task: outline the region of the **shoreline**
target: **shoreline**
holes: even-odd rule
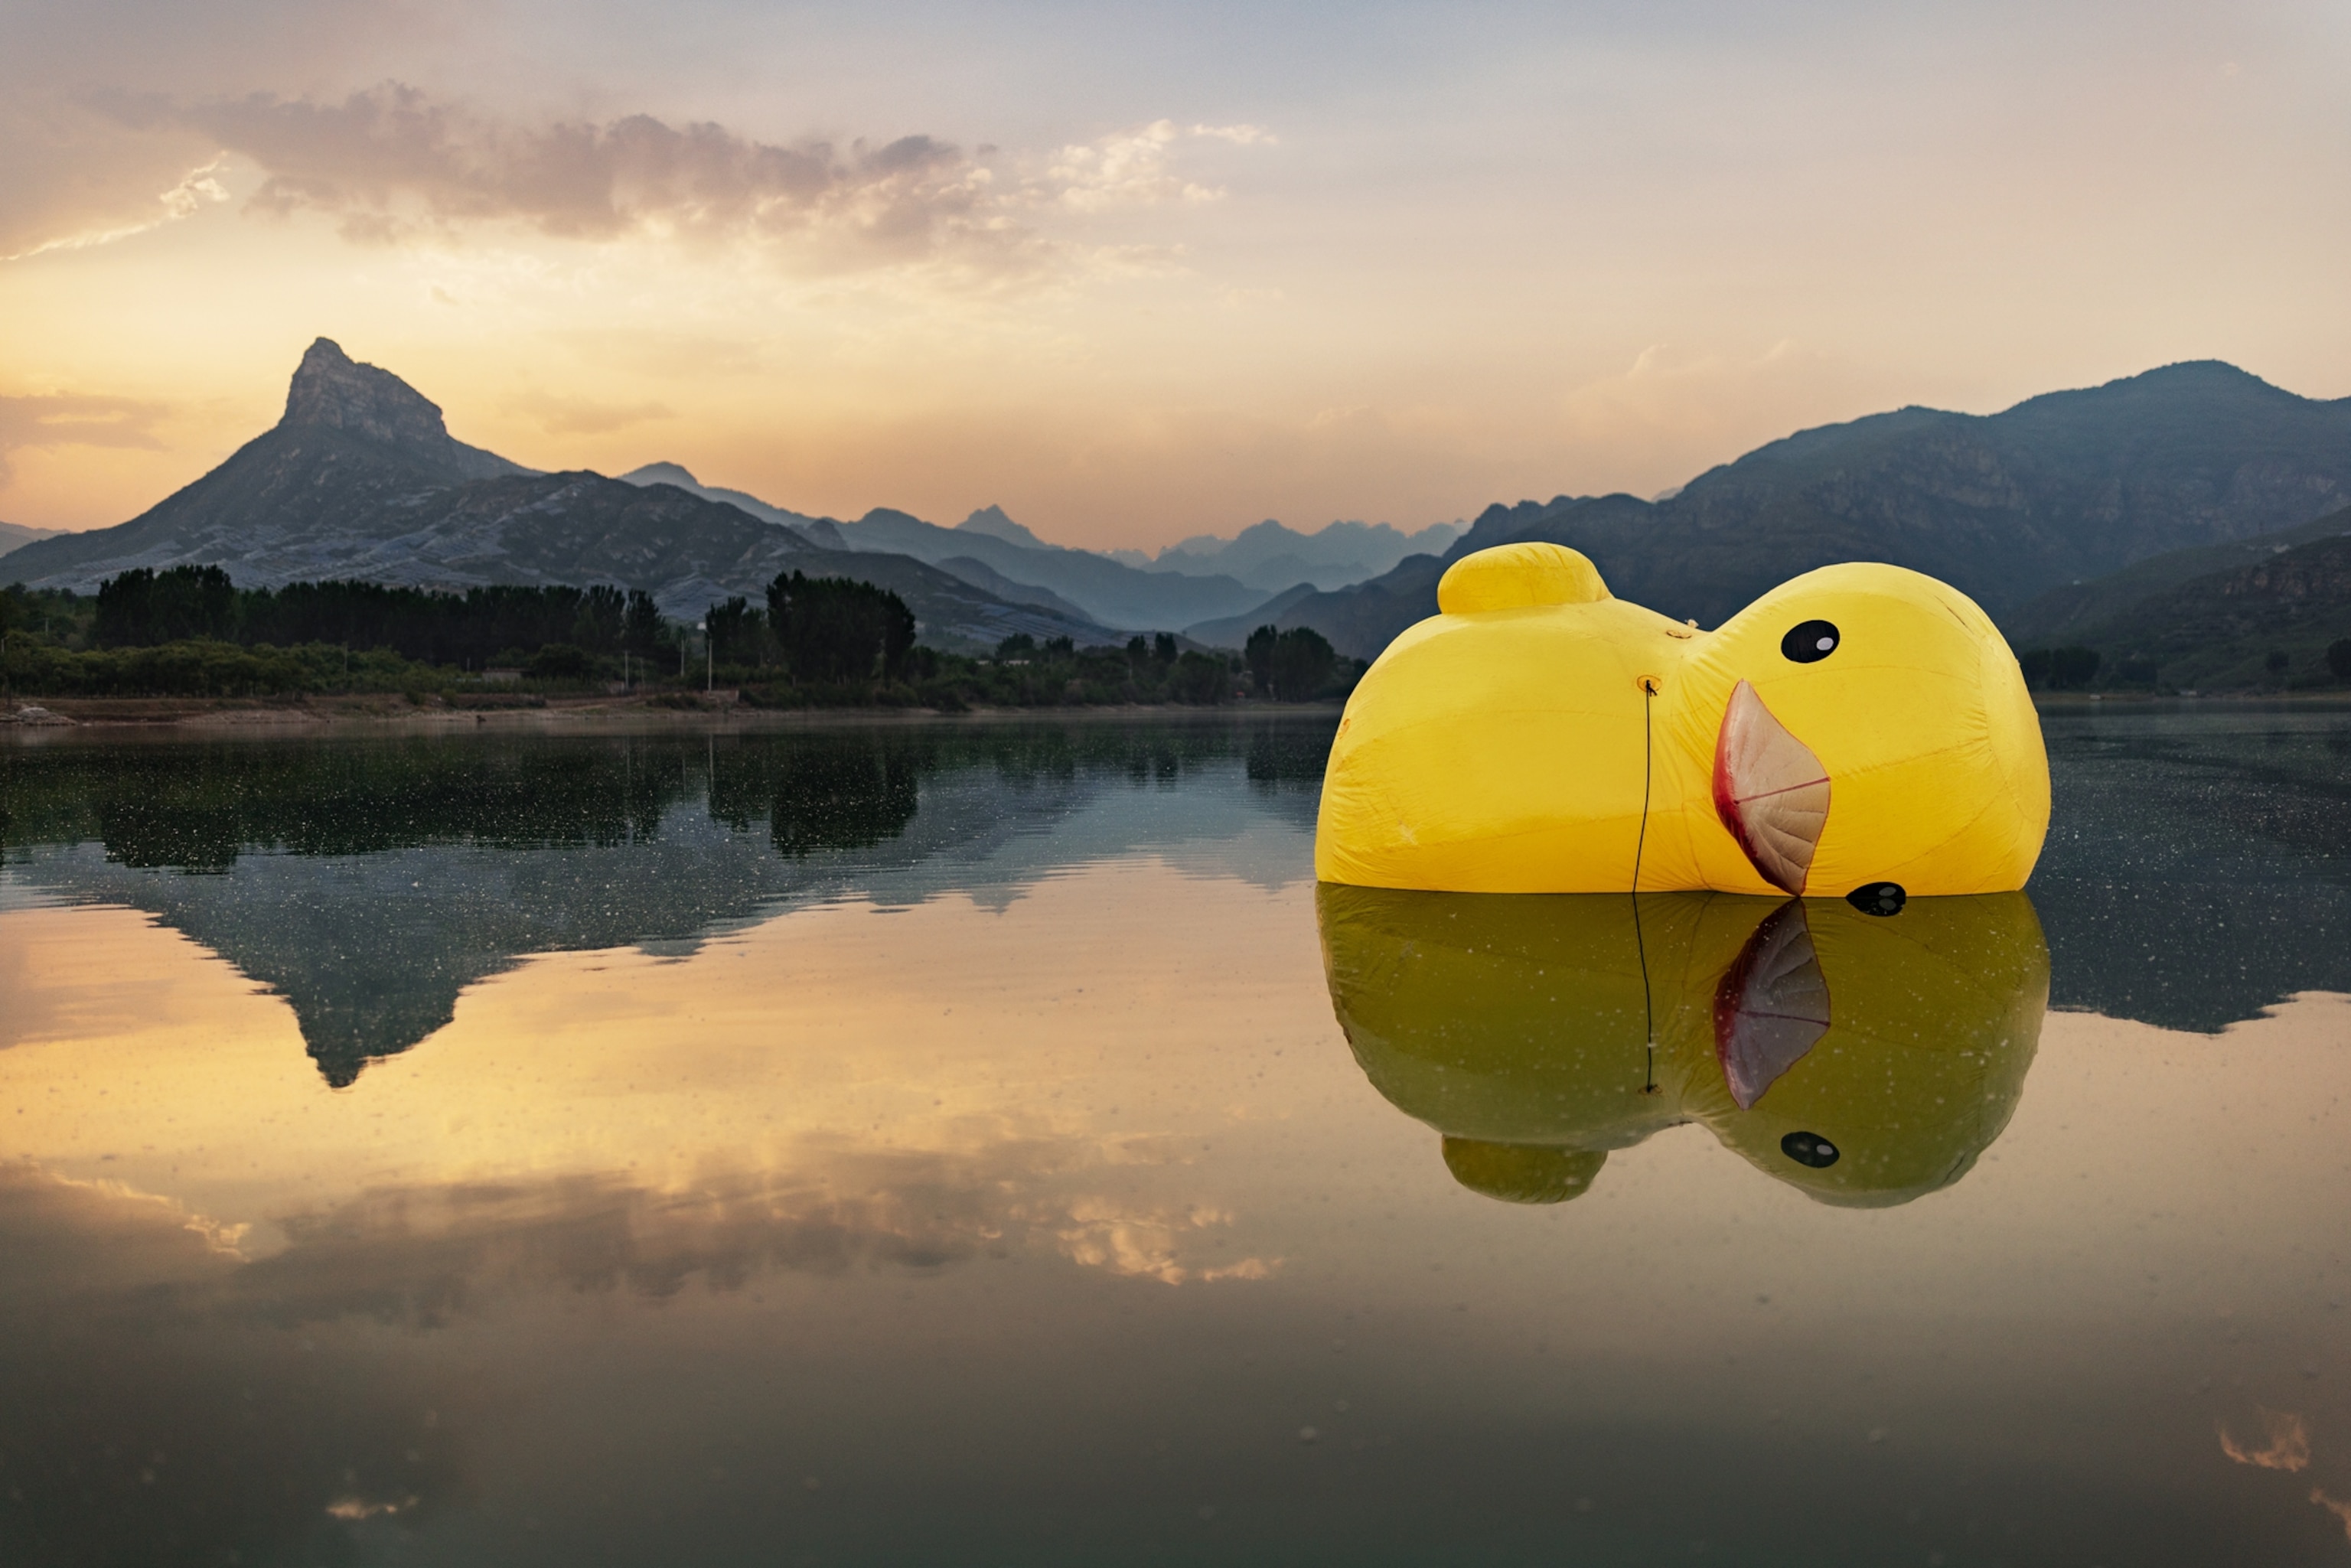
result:
[[[1144,704],[1029,707],[974,707],[958,713],[926,707],[753,708],[727,701],[685,708],[653,700],[657,695],[550,697],[543,704],[414,706],[402,695],[376,694],[276,701],[256,698],[81,697],[0,699],[0,735],[26,739],[85,732],[289,737],[382,731],[429,734],[503,731],[643,731],[745,732],[842,727],[893,727],[939,723],[1130,722],[1139,718],[1231,722],[1249,718],[1339,714],[1339,701],[1296,703],[1250,701],[1219,705]],[[2036,712],[2074,716],[2104,710],[2219,706],[2305,708],[2351,706],[2351,690],[2215,694],[2189,697],[2147,694],[2035,694]],[[17,714],[37,709],[44,717],[22,722]]]
[[[2351,688],[2336,687],[2328,689],[2283,692],[2234,692],[2184,694],[2160,694],[2138,692],[2098,693],[2066,692],[2032,694],[2032,701],[2038,712],[2086,710],[2116,706],[2137,708],[2158,706],[2184,708],[2207,705],[2237,706],[2321,706],[2351,705]]]
[[[1023,708],[974,707],[959,713],[925,707],[751,708],[730,703],[684,708],[654,703],[652,696],[550,698],[543,705],[413,706],[403,696],[378,695],[287,702],[229,698],[11,698],[0,703],[0,735],[24,739],[56,737],[93,730],[119,737],[130,734],[298,737],[364,732],[462,734],[491,732],[750,732],[831,727],[881,727],[942,723],[1129,722],[1141,717],[1223,722],[1256,717],[1339,715],[1338,702],[1285,703],[1255,701],[1217,705],[1144,704]],[[19,721],[16,715],[27,708],[42,710],[43,719]]]

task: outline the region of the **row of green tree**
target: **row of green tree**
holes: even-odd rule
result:
[[[1311,629],[1258,628],[1239,657],[1180,647],[1174,635],[1135,636],[1123,646],[1079,647],[1067,635],[1043,640],[1020,632],[1001,640],[991,661],[953,654],[914,644],[912,619],[896,598],[867,585],[810,581],[795,575],[771,585],[765,608],[739,596],[712,606],[705,619],[712,674],[756,705],[881,700],[938,707],[1096,706],[1127,704],[1215,705],[1249,695],[1293,702],[1344,695],[1362,671]],[[808,678],[781,682],[779,669],[803,673]]]
[[[1228,655],[1178,648],[1173,636],[1136,637],[1123,646],[1078,647],[1066,636],[1040,641],[1020,632],[1002,640],[990,661],[926,651],[916,686],[928,706],[1031,707],[1159,704],[1213,706],[1232,700],[1239,691],[1238,668]]]
[[[98,591],[89,638],[100,648],[153,647],[178,642],[205,641],[285,649],[312,643],[392,651],[414,663],[477,667],[496,659],[559,643],[600,654],[632,653],[646,658],[674,645],[676,632],[664,622],[650,594],[611,586],[485,586],[458,593],[353,580],[294,583],[279,589],[238,589],[218,566],[183,566],[158,570],[138,568],[102,581]]]
[[[353,581],[303,582],[275,590],[241,590],[216,566],[127,571],[102,583],[94,600],[56,591],[0,591],[0,682],[16,695],[256,696],[381,692],[452,695],[461,670],[511,664],[531,684],[553,688],[610,678],[634,654],[633,672],[660,685],[729,686],[755,706],[1054,706],[1128,704],[1214,705],[1249,695],[1293,702],[1345,694],[1362,670],[1311,629],[1259,628],[1239,657],[1180,646],[1171,634],[1081,650],[1068,638],[1008,637],[988,660],[918,646],[914,616],[900,596],[864,581],[779,574],[758,604],[740,596],[711,606],[701,629],[664,621],[648,594],[609,587],[492,587],[455,593]]]
[[[1304,626],[1283,632],[1268,624],[1251,633],[1238,660],[1195,650],[1179,653],[1176,639],[1168,633],[1133,638],[1123,648],[1077,649],[1066,635],[1039,643],[1028,634],[1016,634],[998,644],[997,663],[1007,669],[1067,667],[1076,679],[1114,677],[1122,657],[1130,683],[1144,686],[1170,683],[1178,691],[1172,700],[1210,702],[1248,695],[1288,702],[1345,695],[1364,667],[1340,656],[1322,635]]]
[[[2103,661],[2098,651],[2079,645],[2054,649],[2032,649],[2018,654],[2018,664],[2029,688],[2035,690],[2074,690],[2086,688],[2096,677]]]
[[[684,653],[695,629],[664,620],[649,593],[607,586],[491,586],[456,593],[344,580],[295,584],[277,589],[238,589],[220,567],[130,570],[102,581],[93,601],[14,590],[0,594],[0,630],[32,644],[10,673],[62,690],[118,692],[152,676],[169,692],[343,689],[353,649],[388,657],[403,668],[372,672],[413,687],[418,668],[479,669],[503,663],[538,681],[566,685],[617,673],[625,656],[663,664]],[[914,643],[915,619],[899,596],[864,582],[779,575],[757,612],[738,599],[713,608],[711,631],[728,647],[720,657],[757,664],[769,676],[827,685],[898,679]]]
[[[1343,662],[1330,643],[1312,628],[1298,627],[1282,632],[1269,624],[1254,631],[1244,644],[1243,660],[1259,693],[1278,700],[1297,702],[1336,694],[1343,677]],[[1359,668],[1344,671],[1346,687],[1351,688]]]
[[[762,607],[739,595],[710,607],[703,622],[712,661],[736,668],[781,667],[798,679],[829,684],[901,679],[915,646],[916,621],[899,595],[866,582],[845,579],[812,579],[795,571],[778,575],[768,586]]]
[[[2028,650],[2017,655],[2020,667],[2030,689],[2040,691],[2079,691],[2099,685],[2120,690],[2154,690],[2162,672],[2155,660],[2138,654],[2127,655],[2109,666],[2098,651],[2083,645]],[[2329,643],[2323,653],[2324,666],[2335,683],[2351,685],[2351,637]],[[2266,653],[2262,666],[2271,685],[2302,685],[2307,677],[2291,677],[2292,660],[2283,649]]]

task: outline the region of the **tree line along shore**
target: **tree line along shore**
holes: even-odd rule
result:
[[[989,655],[936,650],[919,642],[915,617],[897,593],[853,579],[778,574],[758,602],[738,596],[714,604],[699,624],[665,618],[648,593],[606,586],[491,586],[454,592],[350,580],[292,583],[278,589],[239,589],[218,566],[125,570],[88,596],[55,590],[0,589],[0,690],[11,697],[290,698],[392,694],[493,707],[622,691],[685,707],[721,689],[751,707],[1040,707],[1149,704],[1205,706],[1259,699],[1301,701],[1343,696],[1364,670],[1311,629],[1259,628],[1238,653],[1182,646],[1174,635],[1134,636],[1122,645],[1078,648],[1070,638],[1007,637]]]
[[[721,689],[748,707],[1044,707],[1129,705],[1209,706],[1248,700],[1307,701],[1344,696],[1366,665],[1341,655],[1312,628],[1258,627],[1239,652],[1182,646],[1167,632],[1082,649],[1066,638],[1007,637],[987,655],[936,650],[920,643],[914,616],[898,594],[854,579],[778,574],[758,603],[740,595],[712,604],[700,623],[664,617],[648,593],[609,586],[485,586],[455,592],[342,580],[240,590],[218,566],[123,571],[89,595],[18,586],[0,591],[0,694],[14,698],[286,699],[395,695],[478,706],[529,706],[619,692],[687,706]],[[2025,648],[2018,656],[2029,687],[2037,694],[2157,693],[2154,666],[2141,659],[2107,663],[2091,647]],[[2351,638],[2326,646],[2318,671],[2292,671],[2273,653],[2260,690],[2280,693],[2351,687]]]

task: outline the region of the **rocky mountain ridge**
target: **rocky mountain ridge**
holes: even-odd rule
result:
[[[2345,508],[2301,526],[2216,545],[2197,546],[2149,557],[2104,577],[2066,584],[2039,595],[2017,612],[2005,629],[2019,648],[2097,642],[2108,625],[2132,615],[2145,602],[2199,580],[2263,565],[2300,547],[2351,533],[2351,508]]]
[[[1015,632],[1096,643],[1114,640],[1111,629],[1058,610],[1007,601],[914,559],[821,548],[808,533],[667,484],[630,484],[586,471],[541,475],[449,436],[437,406],[385,370],[356,363],[324,338],[308,350],[291,382],[284,418],[210,473],[123,526],[29,543],[8,555],[7,580],[89,592],[104,579],[130,569],[217,564],[246,588],[342,577],[447,591],[493,583],[613,583],[651,591],[666,614],[690,622],[729,595],[759,596],[779,570],[855,576],[900,592],[935,646],[985,648]]]
[[[761,520],[793,529],[822,548],[841,548],[837,541],[814,538],[810,530],[831,528],[830,520],[812,517],[776,507],[742,490],[704,485],[686,468],[675,463],[656,461],[617,476],[624,482],[639,486],[668,485],[707,499],[729,504]]]
[[[2087,646],[2102,655],[2097,685],[2178,690],[2301,689],[2340,682],[2328,662],[2329,645],[2351,636],[2351,507],[2295,528],[2221,545],[2192,548],[2148,559],[2106,578],[2054,591],[2026,607],[2012,635],[2017,647]]]

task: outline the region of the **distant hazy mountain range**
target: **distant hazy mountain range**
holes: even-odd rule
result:
[[[1102,554],[1049,545],[993,506],[975,512],[956,528],[942,527],[894,509],[877,507],[852,523],[814,518],[773,507],[740,492],[701,486],[684,467],[667,463],[649,465],[622,476],[632,484],[671,484],[708,498],[727,501],[777,523],[795,527],[850,550],[898,553],[938,567],[1002,597],[1076,612],[1107,626],[1140,629],[1176,629],[1207,619],[1241,614],[1267,600],[1268,591],[1212,572],[1187,574],[1143,569]]]
[[[1708,472],[1656,503],[1623,495],[1492,506],[1442,555],[1408,558],[1381,578],[1332,592],[1283,594],[1243,618],[1316,627],[1344,652],[1369,657],[1412,622],[1435,612],[1435,582],[1450,561],[1471,550],[1522,538],[1562,542],[1591,556],[1616,595],[1711,627],[1778,582],[1816,566],[1846,559],[1885,560],[1927,571],[1961,587],[2009,628],[2037,596],[2171,550],[2241,541],[2307,523],[2351,500],[2351,400],[2305,400],[2222,363],[2174,365],[2091,390],[2045,394],[1989,417],[1912,408],[1802,433]],[[1190,628],[1196,639],[1228,643],[1247,630],[1233,620]]]
[[[1437,524],[1408,534],[1387,525],[1338,520],[1310,535],[1268,518],[1229,539],[1206,535],[1189,538],[1152,556],[1131,549],[1095,552],[1049,544],[995,506],[979,508],[951,530],[884,507],[872,510],[856,523],[839,523],[779,507],[738,490],[703,485],[681,465],[655,462],[620,476],[632,484],[673,484],[707,498],[729,502],[766,520],[799,528],[828,548],[886,549],[950,568],[956,559],[977,559],[1028,586],[1060,591],[1086,607],[1084,612],[1116,624],[1154,627],[1175,624],[1263,602],[1269,595],[1304,584],[1327,591],[1387,572],[1409,554],[1441,551],[1464,531],[1455,524]],[[1134,571],[1208,580],[1216,589],[1140,582],[1123,571],[1105,571],[1103,562]],[[1032,553],[1009,557],[999,546]],[[979,548],[974,535],[995,544]]]
[[[0,556],[7,555],[24,545],[54,536],[55,530],[32,528],[0,521]]]
[[[1226,574],[1267,591],[1280,591],[1304,583],[1319,590],[1332,590],[1386,572],[1409,555],[1440,553],[1465,530],[1457,524],[1437,524],[1408,534],[1385,524],[1369,525],[1355,521],[1333,522],[1313,535],[1299,533],[1270,518],[1229,539],[1199,535],[1162,549],[1155,558],[1134,551],[1110,551],[1113,558],[1151,570]]]

